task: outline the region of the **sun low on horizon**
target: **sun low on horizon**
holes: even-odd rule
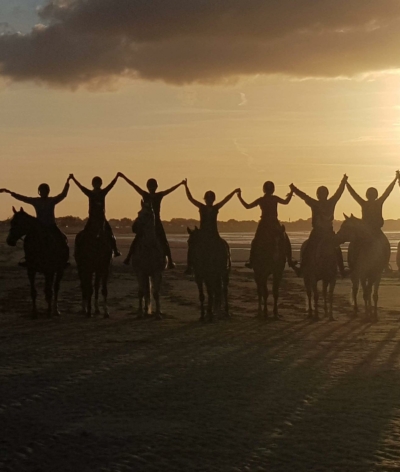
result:
[[[263,182],[274,181],[277,195],[285,197],[292,182],[313,197],[319,185],[326,185],[333,194],[344,173],[362,197],[371,185],[381,192],[389,185],[400,165],[400,60],[397,52],[400,41],[400,2],[392,0],[363,4],[359,2],[304,1],[301,9],[294,0],[278,2],[243,1],[219,2],[172,1],[162,2],[74,0],[68,1],[4,0],[0,6],[0,161],[1,171],[0,187],[35,197],[39,183],[48,182],[54,195],[60,192],[70,172],[87,187],[96,174],[107,184],[119,170],[144,189],[148,178],[156,178],[162,191],[187,178],[194,197],[201,201],[206,190],[214,190],[218,201],[238,186],[249,203],[262,195]],[[123,181],[119,181],[107,198],[107,218],[133,217],[140,208],[140,196]],[[196,218],[198,214],[181,187],[163,200],[161,218]],[[68,198],[57,207],[57,216],[87,216],[87,199],[72,183]],[[236,197],[220,211],[219,219],[258,220],[259,210],[245,210]],[[279,207],[279,218],[284,221],[310,217],[310,209],[297,197],[287,206]],[[400,219],[400,189],[397,185],[384,206],[384,218]],[[336,218],[340,219],[343,211],[360,215],[360,209],[346,191],[337,207]],[[14,200],[3,193],[0,197],[0,219],[9,218]]]

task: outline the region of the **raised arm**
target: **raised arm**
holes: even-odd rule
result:
[[[299,189],[293,184],[292,185],[291,183],[290,188],[293,193],[294,194],[300,197],[308,206],[312,207],[316,202],[316,200],[312,198],[303,192]]]
[[[218,203],[213,206],[218,207],[216,208],[220,209],[237,193],[239,194],[240,190],[241,189],[237,188],[229,194],[222,200]]]
[[[17,194],[7,189],[3,189],[0,189],[0,193],[8,193],[14,198],[25,203],[32,204],[32,203],[35,199],[33,197],[29,197]]]
[[[287,195],[285,199],[283,199],[280,197],[276,196],[276,198],[277,202],[284,205],[288,205],[290,202],[293,196],[293,190],[291,190]]]
[[[237,191],[238,198],[241,203],[246,209],[250,209],[254,208],[258,206],[260,202],[260,198],[257,199],[251,203],[248,203],[244,201],[241,194],[241,190],[239,189],[238,193]]]
[[[103,190],[104,194],[108,194],[108,193],[115,185],[120,175],[118,172],[117,174],[114,178]]]
[[[62,191],[60,194],[54,197],[53,196],[53,201],[57,204],[59,203],[66,198],[70,187],[69,181],[72,179],[72,173],[68,178]]]
[[[394,187],[397,180],[398,180],[398,175],[396,171],[396,176],[395,178],[390,184],[378,200],[382,202],[382,203],[388,198]]]
[[[90,190],[85,187],[75,178],[73,174],[72,175],[71,173],[70,178],[78,187],[86,196],[90,197],[92,193],[91,190]]]
[[[363,204],[365,201],[353,188],[348,182],[346,182],[346,186],[350,194],[354,199],[355,201],[361,205],[363,205]]]
[[[120,172],[116,175],[120,177],[121,177],[131,186],[137,191],[137,193],[143,197],[147,192],[146,192],[137,185],[123,174],[123,173]]]
[[[340,183],[338,188],[335,193],[330,199],[330,200],[335,202],[336,204],[338,201],[341,197],[344,191],[347,181],[348,178],[346,174],[345,173]]]
[[[183,181],[166,190],[158,192],[160,194],[164,197],[176,190],[179,187],[184,184],[185,181],[183,179]]]
[[[182,182],[184,182],[185,189],[188,200],[194,205],[198,208],[202,207],[202,203],[198,201],[193,198],[191,193],[188,187],[187,183],[187,179],[186,179]]]

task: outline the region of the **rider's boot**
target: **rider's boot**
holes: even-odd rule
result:
[[[25,258],[21,259],[18,263],[19,266],[22,267],[27,267],[27,263]]]
[[[115,236],[113,234],[112,239],[112,245],[113,255],[114,257],[118,257],[122,255],[121,254],[117,247],[117,244]]]

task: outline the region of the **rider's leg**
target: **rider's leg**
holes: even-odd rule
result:
[[[290,240],[286,232],[284,232],[284,239],[285,251],[287,260],[289,267],[293,269],[298,276],[300,275],[300,271],[298,267],[297,266],[297,261],[294,261],[292,257],[292,249]]]
[[[109,237],[110,239],[114,257],[117,257],[121,255],[117,247],[117,242],[110,225],[108,221],[105,221],[104,224],[104,229],[106,233]]]
[[[255,238],[254,238],[251,243],[250,253],[249,257],[249,261],[245,263],[245,267],[252,269],[253,267],[254,248],[255,246]]]
[[[70,266],[69,259],[69,249],[67,236],[62,232],[59,227],[54,225],[53,230],[55,237],[60,243],[64,250],[64,256],[66,260],[66,266]]]
[[[175,268],[175,264],[173,263],[171,251],[163,226],[161,221],[156,221],[156,229],[157,235],[162,244],[165,254],[167,258],[168,262],[167,268],[170,269]]]
[[[191,275],[193,272],[193,249],[192,244],[188,244],[187,261],[187,267],[185,271],[184,270],[184,274],[189,275]]]
[[[340,273],[343,276],[341,277],[345,277],[347,274],[345,270],[343,256],[340,246],[339,246],[335,248],[337,262]]]
[[[129,265],[132,257],[135,251],[136,246],[137,242],[137,237],[135,237],[130,246],[130,248],[127,256],[123,262],[125,265]]]

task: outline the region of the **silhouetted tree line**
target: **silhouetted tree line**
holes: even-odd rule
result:
[[[219,221],[218,224],[219,231],[224,233],[235,232],[255,232],[258,222],[251,220],[240,221],[233,219],[226,221]],[[174,218],[172,220],[163,222],[166,233],[173,234],[181,234],[186,233],[186,228],[189,227],[199,226],[199,220],[194,219]],[[82,219],[78,217],[71,216],[61,217],[56,219],[58,225],[63,232],[68,233],[75,233],[83,229],[87,221],[87,218]],[[282,222],[288,232],[296,232],[311,231],[311,218],[305,220],[301,219],[294,221],[286,222]],[[133,220],[129,218],[124,218],[120,219],[110,219],[109,222],[112,228],[115,233],[130,233]],[[390,219],[385,221],[383,231],[400,231],[400,219],[396,220]],[[0,231],[7,231],[9,227],[9,220],[0,221]],[[334,220],[334,226],[335,232],[340,228],[342,221]]]

